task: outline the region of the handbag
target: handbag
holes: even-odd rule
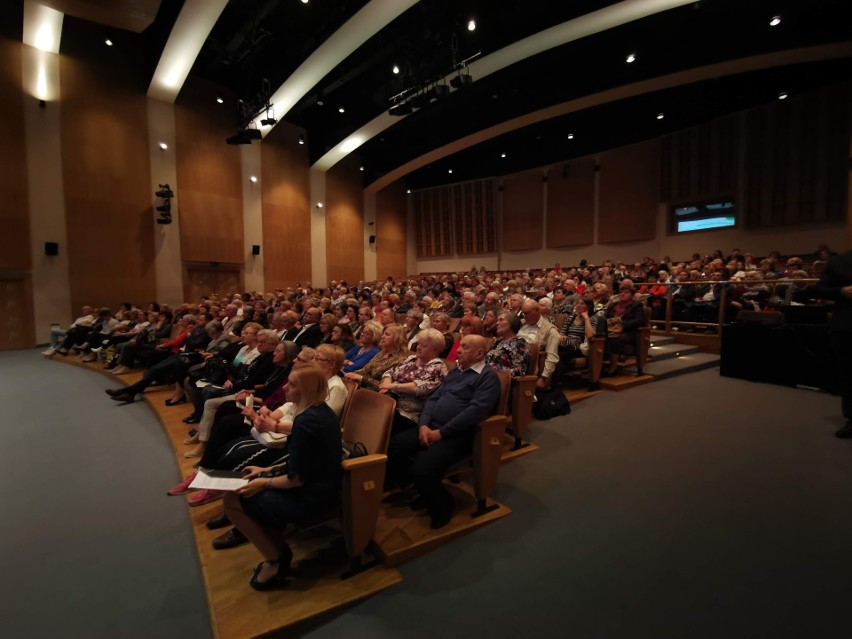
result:
[[[621,336],[623,332],[622,322],[620,317],[612,317],[607,319],[607,333],[608,337],[612,338],[616,338]]]
[[[254,439],[268,448],[279,448],[285,446],[288,440],[288,435],[286,434],[269,431],[264,432],[258,431],[256,427],[252,427],[251,434]]]
[[[342,460],[366,456],[368,453],[366,446],[360,442],[352,442],[342,441]]]
[[[538,391],[535,396],[535,401],[533,405],[533,414],[535,418],[542,421],[569,414],[571,410],[570,404],[561,389],[552,389],[547,391],[543,390]]]
[[[223,358],[217,357],[211,357],[207,362],[204,368],[203,374],[203,378],[212,384],[218,386],[222,385],[228,378],[230,369],[229,364]]]
[[[584,340],[579,346],[579,350],[581,354],[585,357],[588,356],[589,352],[589,343],[588,339],[584,339]]]

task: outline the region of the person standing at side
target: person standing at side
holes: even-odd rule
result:
[[[818,294],[821,298],[835,301],[829,325],[832,347],[837,367],[838,387],[841,398],[842,414],[846,421],[845,425],[835,432],[836,438],[852,438],[852,249],[842,254],[830,258],[819,279]]]

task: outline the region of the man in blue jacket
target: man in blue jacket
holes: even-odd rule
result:
[[[494,413],[500,394],[500,382],[494,370],[484,364],[484,359],[488,344],[484,336],[468,335],[461,340],[457,358],[458,367],[450,372],[440,387],[434,391],[426,402],[419,421],[420,426],[397,434],[391,440],[388,453],[388,470],[390,478],[404,486],[412,482],[421,496],[411,505],[416,509],[427,508],[431,521],[431,528],[436,529],[445,526],[452,517],[453,504],[451,495],[443,485],[443,477],[448,468],[460,460],[471,455],[476,426]]]

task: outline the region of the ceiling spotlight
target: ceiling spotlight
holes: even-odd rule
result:
[[[273,117],[269,117],[262,119],[260,122],[262,126],[272,126],[277,123],[277,120]]]
[[[567,136],[568,141],[569,140],[573,140],[574,139],[574,135],[573,133],[569,133]]]
[[[219,104],[223,104],[224,100],[221,96],[217,96],[216,98],[216,102]]]
[[[304,145],[305,143],[305,138],[304,134],[300,134],[298,140],[298,144],[300,145]]]
[[[320,209],[323,208],[323,203],[321,202],[317,202],[316,204],[316,208]]]
[[[339,107],[338,111],[340,112],[338,113],[342,113],[341,114],[345,112],[345,111],[344,107]]]
[[[168,146],[165,142],[160,142],[159,145],[158,145],[161,150],[167,150]]]
[[[504,152],[505,153],[501,153],[500,156],[502,158],[506,158],[507,156],[508,155]]]
[[[111,39],[107,38],[104,41],[105,45],[110,47],[113,46],[113,42]]]
[[[399,74],[400,72],[398,65],[394,65],[392,69],[392,73],[395,74]]]
[[[626,60],[627,63],[632,63],[636,60],[636,56],[635,53],[631,53],[627,55]]]
[[[244,131],[247,136],[249,140],[262,140],[262,134],[260,130],[255,128],[249,128]]]
[[[456,77],[451,78],[450,83],[452,87],[458,90],[469,86],[472,84],[473,80],[472,76],[468,73],[463,74],[459,73]]]
[[[476,24],[475,20],[471,19],[467,24],[467,27],[468,31],[474,31],[476,28]]]
[[[783,100],[787,99],[788,95],[787,92],[782,92],[778,94],[778,98],[779,100]]]
[[[309,0],[302,0],[300,1],[304,4],[308,4]]]
[[[781,21],[781,17],[780,15],[776,15],[769,22],[770,26],[774,27],[780,25]]]
[[[255,183],[257,182],[257,177],[253,175],[249,177],[250,182]]]
[[[316,104],[321,107],[324,106],[324,102],[321,100],[317,100]]]
[[[406,192],[408,194],[412,193],[411,192],[411,189],[407,189]]]
[[[656,119],[660,120],[664,119],[665,115],[665,114],[661,112],[657,114]]]
[[[448,169],[448,173],[451,174],[453,173],[453,169]]]
[[[226,139],[226,143],[230,145],[247,145],[251,144],[251,139],[245,131],[241,131],[227,138]]]
[[[359,167],[359,171],[363,171],[362,172],[366,169],[365,168],[363,165]]]

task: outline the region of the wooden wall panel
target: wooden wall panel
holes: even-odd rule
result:
[[[554,167],[548,171],[546,241],[547,248],[559,248],[591,245],[594,239],[594,210],[595,162],[593,158],[581,158],[559,166]]]
[[[298,136],[303,130],[283,122],[278,124],[262,143],[261,150],[262,157],[263,245],[265,289],[269,291],[279,288],[293,287],[296,282],[311,281],[310,184],[307,146],[298,144]]]
[[[598,235],[598,243],[610,243],[649,240],[656,237],[656,221],[660,196],[659,179],[660,151],[658,139],[606,152],[600,159]]]
[[[234,133],[236,124],[233,111],[216,103],[215,98],[219,91],[212,85],[196,78],[187,82],[180,94],[175,107],[177,188],[177,213],[181,221],[181,242],[182,260],[192,262],[215,262],[242,265],[244,259],[241,164],[239,147],[225,144],[225,139]]]
[[[407,240],[407,199],[404,185],[398,181],[376,193],[376,220],[375,224],[376,244],[376,259],[377,277],[380,281],[390,275],[396,277],[407,275],[407,262],[406,258]]]
[[[0,268],[29,269],[31,265],[28,193],[23,97],[21,89],[21,44],[0,38],[0,119],[3,123],[3,143],[0,149],[0,225],[4,232],[0,233]]]
[[[413,215],[416,226],[415,231],[418,257],[442,257],[452,255],[453,247],[452,236],[453,238],[451,187],[440,187],[416,192],[412,197]]]
[[[210,265],[190,264],[184,263],[184,288],[187,300],[197,301],[204,297],[217,296],[220,300],[233,298],[234,294],[244,292],[242,269],[236,265],[216,267]]]
[[[336,165],[327,173],[326,190],[326,225],[327,277],[329,281],[336,280],[358,281],[364,279],[364,226],[362,174],[359,169],[360,160],[351,155]]]
[[[848,194],[847,181],[850,132],[850,114],[852,110],[852,84],[846,83],[793,97],[741,114],[744,131],[743,152],[745,156],[745,182],[741,212],[748,228],[772,228],[780,226],[843,221],[846,216]]]
[[[496,252],[496,196],[494,179],[484,179],[451,186],[455,229],[455,251],[457,255],[478,255]]]
[[[0,272],[0,320],[0,350],[7,350],[31,348],[35,346],[35,335],[31,309],[33,308],[32,281],[28,275],[11,275]]]
[[[150,167],[147,134],[146,100],[141,79],[127,69],[144,69],[138,54],[130,45],[107,56],[101,50],[75,49],[69,44],[69,52],[60,57],[62,108],[60,118],[64,191],[67,226],[72,309],[87,304],[114,306],[125,300],[140,304],[156,298],[154,260],[154,214],[150,189]]]
[[[542,248],[544,190],[543,185],[543,174],[540,170],[512,175],[505,178],[503,188],[503,204],[502,247],[504,251],[525,250],[537,250]]]

